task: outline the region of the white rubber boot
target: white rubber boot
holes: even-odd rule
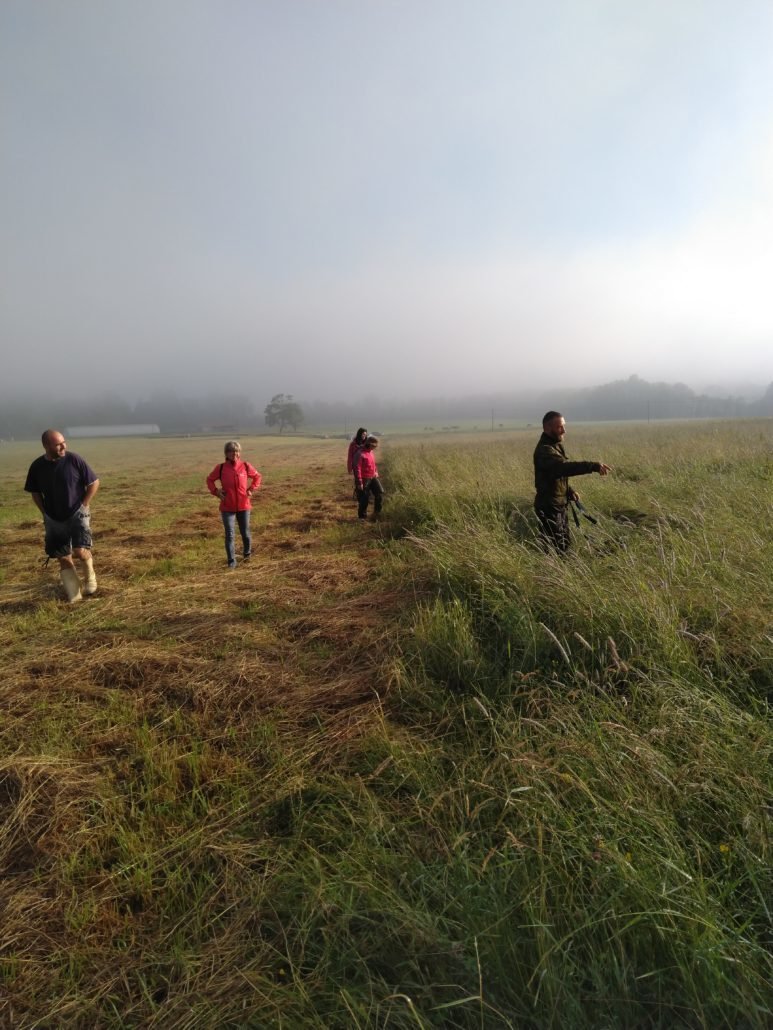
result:
[[[67,602],[71,604],[81,600],[81,591],[79,578],[74,568],[70,567],[64,567],[60,569],[60,577],[66,596]]]
[[[82,560],[82,563],[85,575],[85,582],[82,588],[83,595],[92,595],[96,593],[97,589],[97,581],[93,565],[93,559],[90,557]]]

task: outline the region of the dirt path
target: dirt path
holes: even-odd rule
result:
[[[254,713],[256,706],[295,722],[299,729],[324,722],[330,731],[344,736],[371,712],[388,685],[381,656],[390,619],[405,600],[383,581],[381,570],[383,532],[380,523],[358,521],[348,482],[340,473],[337,461],[313,465],[298,484],[272,486],[269,481],[254,514],[252,559],[232,572],[197,577],[188,600],[160,619],[170,637],[186,644],[186,653],[206,662],[210,686],[220,685],[228,694],[228,706],[242,704]],[[216,523],[217,548],[222,548],[220,527]]]

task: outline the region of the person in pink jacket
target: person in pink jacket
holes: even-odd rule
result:
[[[224,445],[225,461],[215,466],[206,481],[210,493],[220,499],[220,510],[225,532],[225,547],[229,569],[236,568],[235,545],[235,522],[238,525],[243,545],[243,556],[245,561],[251,557],[251,539],[250,526],[251,496],[261,486],[262,476],[250,463],[242,460],[240,442],[233,440]]]
[[[360,449],[364,446],[368,433],[366,428],[360,427],[350,442],[348,447],[347,460],[347,471],[350,475],[354,475],[354,499],[358,499],[357,482],[355,472],[355,461],[358,456]]]
[[[355,457],[354,464],[355,481],[358,493],[358,516],[361,520],[366,518],[370,494],[374,496],[374,517],[378,517],[381,511],[384,493],[383,488],[379,480],[374,451],[378,444],[378,439],[373,435],[369,435]]]
[[[350,442],[348,447],[347,462],[347,471],[350,475],[354,473],[354,459],[358,450],[363,446],[368,435],[367,429],[362,427],[357,430],[355,435]]]

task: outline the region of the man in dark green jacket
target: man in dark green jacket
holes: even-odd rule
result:
[[[580,499],[569,483],[569,477],[594,473],[604,476],[611,471],[611,467],[602,462],[568,461],[562,442],[565,432],[565,419],[558,411],[548,411],[543,418],[543,431],[534,453],[535,483],[536,492],[535,509],[540,525],[541,534],[545,543],[554,547],[560,554],[568,551],[571,539],[569,529],[567,506],[569,501]]]

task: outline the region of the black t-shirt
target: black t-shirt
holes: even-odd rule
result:
[[[29,468],[24,490],[42,494],[45,513],[57,521],[65,521],[80,507],[84,495],[88,486],[99,478],[81,456],[69,451],[59,460],[51,461],[44,455],[35,460]]]

